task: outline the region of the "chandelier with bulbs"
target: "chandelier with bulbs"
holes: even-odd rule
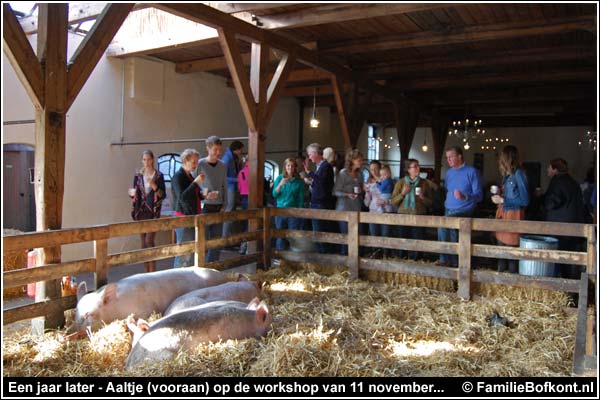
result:
[[[588,130],[583,140],[579,140],[578,142],[578,146],[580,149],[596,151],[597,149],[597,132],[595,131]]]
[[[483,123],[482,119],[477,119],[465,117],[463,120],[458,120],[452,121],[452,125],[449,129],[448,134],[450,136],[455,136],[463,141],[463,145],[465,150],[469,150],[470,146],[469,141],[473,142],[475,140],[485,135],[487,131],[482,127]]]

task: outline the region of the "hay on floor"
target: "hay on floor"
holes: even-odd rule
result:
[[[181,353],[173,360],[128,372],[123,370],[125,360],[130,349],[131,337],[123,321],[115,321],[94,334],[91,340],[63,343],[56,340],[56,332],[47,333],[41,340],[23,332],[3,337],[4,376],[339,376],[570,376],[572,363],[576,316],[560,307],[528,300],[512,301],[502,298],[479,301],[462,301],[454,294],[434,291],[430,289],[361,281],[350,281],[347,272],[339,269],[325,269],[319,273],[282,262],[281,268],[259,272],[254,278],[267,281],[266,300],[273,317],[272,329],[264,339],[229,340],[225,342],[200,344],[195,352]],[[509,319],[515,327],[489,327],[486,318],[495,311]]]

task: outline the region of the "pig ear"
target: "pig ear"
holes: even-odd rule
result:
[[[117,290],[116,284],[112,283],[106,286],[102,294],[101,299],[102,303],[105,304],[115,300],[116,298],[117,293],[116,288]]]
[[[269,313],[267,306],[265,302],[260,302],[260,303],[256,311],[256,316],[257,320],[261,323],[265,323],[267,321]]]
[[[137,327],[141,330],[145,332],[146,331],[150,328],[149,325],[149,323],[145,320],[141,318],[137,320]]]
[[[85,281],[83,281],[78,285],[77,292],[77,301],[79,301],[86,293],[87,295],[87,285]]]
[[[246,275],[239,273],[237,277],[237,281],[249,281],[249,279]]]
[[[252,310],[256,310],[258,307],[260,303],[260,302],[259,298],[255,297],[248,303],[247,308],[247,309]]]

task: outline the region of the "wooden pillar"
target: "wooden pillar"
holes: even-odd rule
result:
[[[394,104],[394,113],[398,140],[400,145],[401,165],[400,175],[402,176],[405,171],[405,162],[409,157],[409,153],[412,146],[419,115],[419,111],[416,107],[405,102],[401,103],[396,101]]]
[[[458,295],[465,300],[470,300],[471,296],[471,226],[471,218],[460,218],[459,225],[459,240],[458,263]]]
[[[40,231],[61,229],[64,186],[66,114],[67,108],[67,48],[68,4],[46,4],[40,3],[39,8],[39,25],[37,49],[37,56],[42,66],[44,93],[40,108],[36,108],[35,117],[35,183],[36,205],[36,229]],[[35,302],[61,298],[60,280],[57,280],[37,282]],[[33,332],[40,333],[46,328],[57,328],[64,325],[64,315],[62,310],[56,310],[44,318],[35,319],[32,326]],[[61,247],[44,248],[40,253],[40,264],[61,263]]]
[[[361,100],[358,88],[358,84],[354,83],[343,85],[335,75],[332,75],[331,78],[334,96],[335,101],[343,137],[346,148],[355,148],[357,144],[362,128],[366,119],[367,112],[371,102],[372,94],[370,91],[365,98]]]
[[[359,212],[348,212],[348,235],[347,239],[348,251],[348,264],[350,276],[351,279],[358,279],[360,266],[360,254],[359,250],[360,242],[359,244],[360,233]]]
[[[295,54],[290,54],[283,55],[271,80],[268,79],[269,54],[270,50],[269,45],[252,42],[250,74],[250,78],[247,77],[245,68],[238,43],[234,33],[226,28],[218,27],[219,39],[248,126],[249,174],[249,208],[251,209],[263,207],[264,173],[266,131],[286,81],[293,68],[295,61]],[[261,227],[262,220],[251,219],[249,223],[249,230],[253,231]],[[251,241],[248,248],[249,252],[256,252],[256,248]],[[258,264],[259,268],[262,264],[262,260]]]
[[[444,147],[447,139],[448,117],[442,114],[438,108],[434,108],[432,112],[431,121],[432,136],[433,140],[434,162],[434,179],[437,184],[441,181],[441,172],[442,162],[444,155]]]

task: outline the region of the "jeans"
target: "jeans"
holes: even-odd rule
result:
[[[454,229],[442,228],[438,228],[438,241],[453,242],[458,242],[458,230]],[[456,210],[446,209],[445,216],[462,217],[472,217],[474,213],[474,210]],[[439,261],[448,263],[454,266],[458,266],[458,259],[457,255],[440,254]]]
[[[194,241],[195,239],[195,228],[176,228],[176,239],[178,244],[183,242]],[[174,262],[174,268],[186,267],[194,265],[194,253],[190,254],[187,254],[175,257]]]
[[[237,191],[235,187],[230,189],[228,186],[227,193],[227,202],[225,206],[225,211],[227,212],[235,210],[236,200],[236,195]],[[231,235],[235,225],[235,221],[227,222],[223,223],[223,237],[228,237]]]
[[[330,221],[326,220],[314,219],[313,218],[312,223],[313,232],[328,232],[331,230],[331,226]],[[318,252],[322,254],[324,253],[328,253],[332,252],[331,248],[332,248],[331,244],[327,243],[317,242],[317,246]],[[326,209],[325,207],[319,204],[311,204],[310,207],[312,209]]]
[[[275,219],[275,224],[277,229],[291,229],[295,230],[300,228],[299,220],[297,218],[276,216]],[[275,245],[276,250],[286,250],[289,248],[289,244],[287,240],[283,238],[277,238],[276,241],[276,247]]]
[[[222,233],[223,223],[216,223],[218,224],[207,225],[205,234],[206,240],[222,237]],[[206,263],[212,262],[218,260],[220,255],[220,249],[208,249],[206,255]],[[220,212],[221,205],[206,205],[205,203],[203,210],[203,214],[216,213]]]
[[[421,240],[425,237],[425,232],[423,227],[413,226],[399,226],[399,237],[409,239]],[[420,252],[416,251],[412,251],[400,250],[399,254],[402,259],[408,255],[408,259],[415,260],[421,256]]]

